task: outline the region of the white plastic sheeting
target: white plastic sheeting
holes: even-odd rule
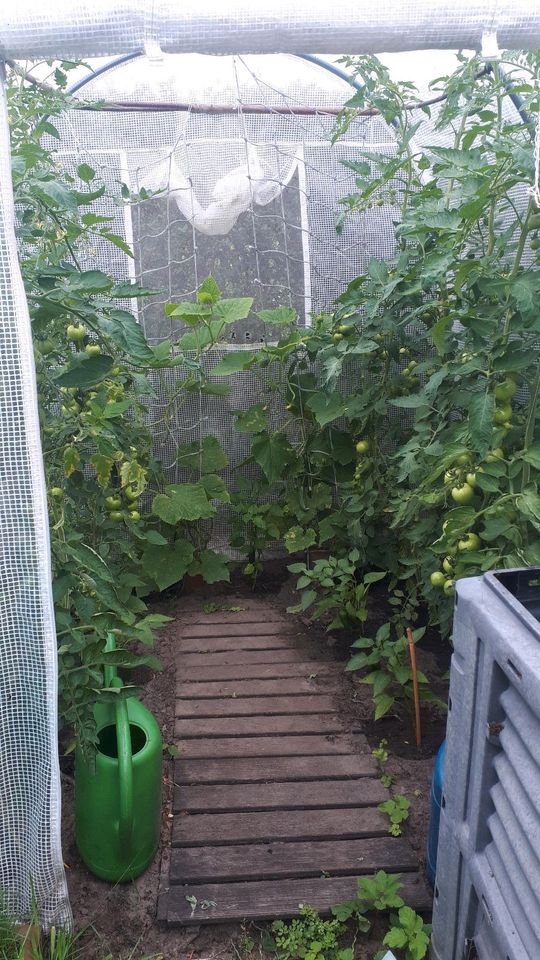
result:
[[[17,258],[6,107],[2,89],[0,100],[0,568],[0,891],[2,906],[21,919],[31,916],[33,899],[45,924],[69,922],[70,916],[60,842],[60,776],[58,767],[56,641],[51,585],[49,534],[45,482],[40,442],[35,373],[29,313]]]
[[[13,58],[69,57],[76,58],[122,54],[150,45],[159,45],[165,52],[236,53],[310,52],[343,53],[375,52],[438,48],[480,48],[483,34],[497,33],[499,45],[504,48],[531,49],[540,46],[540,5],[537,0],[382,0],[340,0],[339,4],[324,0],[205,0],[51,0],[45,5],[42,0],[21,0],[16,4],[4,3],[0,12],[0,55]]]

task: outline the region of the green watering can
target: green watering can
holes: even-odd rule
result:
[[[160,830],[162,767],[162,742],[159,728],[153,715],[134,697],[113,703],[96,704],[94,710],[99,740],[94,772],[88,765],[78,748],[75,757],[75,838],[80,855],[91,872],[101,879],[116,883],[128,882],[140,874],[150,865],[158,847]],[[105,686],[122,686],[115,667],[106,666],[104,673]],[[109,651],[115,649],[114,635],[110,634],[105,648]]]

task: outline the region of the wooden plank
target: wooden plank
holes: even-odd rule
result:
[[[240,623],[198,623],[186,624],[182,632],[182,638],[218,638],[227,637],[232,641],[259,636],[276,636],[297,635],[305,628],[293,618],[288,621],[278,622],[261,617],[260,622]]]
[[[295,645],[296,641],[292,636],[284,635],[256,635],[258,636],[232,637],[202,637],[186,638],[182,636],[180,640],[180,651],[185,653],[190,652],[217,652],[251,650],[270,650],[289,647]]]
[[[335,810],[316,808],[309,811],[301,810],[275,811],[189,815],[175,817],[173,823],[172,842],[174,846],[203,846],[215,844],[223,845],[254,842],[340,838],[341,839],[368,836],[388,836],[388,818],[374,807],[361,808],[341,808],[337,816]]]
[[[308,903],[325,915],[329,914],[331,906],[353,898],[356,893],[356,881],[354,877],[317,877],[317,878],[237,883],[195,885],[172,887],[162,895],[159,909],[160,915],[172,925],[192,925],[272,918],[286,918],[298,915],[300,903]],[[418,873],[402,875],[400,893],[406,903],[414,909],[423,912],[430,910],[432,900],[423,880]],[[193,910],[186,897],[192,898]]]
[[[353,736],[337,735],[286,736],[280,737],[237,737],[206,740],[202,739],[186,740],[178,744],[181,758],[229,758],[236,757],[247,758],[254,757],[291,756],[338,755],[349,754],[368,749],[366,737],[357,734]]]
[[[303,663],[313,657],[313,651],[308,651],[299,645],[269,650],[237,650],[197,652],[183,652],[179,649],[176,661],[184,671],[200,665],[205,666],[261,664]]]
[[[295,757],[204,759],[178,760],[175,764],[174,780],[178,784],[233,783],[284,781],[313,780],[358,778],[377,775],[377,763],[371,755],[352,755],[343,755],[308,757]]]
[[[171,850],[170,873],[171,883],[228,882],[250,879],[280,879],[320,876],[322,872],[332,875],[355,875],[372,872],[381,869],[396,872],[417,870],[417,860],[409,843],[402,838],[377,837],[369,838],[325,841],[277,842],[265,844],[175,848]]]
[[[378,779],[363,778],[356,780],[330,780],[303,782],[273,782],[270,789],[267,784],[248,783],[236,784],[176,786],[174,796],[174,811],[194,811],[201,813],[283,809],[285,818],[292,809],[311,809],[319,807],[335,808],[357,806],[374,806],[388,799],[388,792]]]
[[[309,679],[299,677],[287,679],[283,678],[265,680],[190,682],[189,680],[178,680],[176,691],[176,698],[182,699],[241,697],[265,697],[290,695],[300,697],[304,695],[313,695],[319,689],[326,693],[335,686],[330,678],[325,677]]]
[[[290,714],[296,713],[313,714],[336,713],[336,701],[330,696],[322,694],[315,694],[298,697],[291,696],[287,697],[233,697],[222,699],[197,699],[193,700],[181,699],[176,701],[176,716],[186,718],[207,717],[221,717]]]
[[[175,720],[175,736],[184,741],[188,739],[235,737],[250,737],[338,733],[343,732],[344,722],[338,714],[283,715],[273,716],[193,718],[187,719],[180,718]]]
[[[188,677],[191,682],[233,680],[266,679],[301,677],[305,678],[343,674],[344,667],[341,663],[311,661],[301,662],[240,663],[231,665],[225,664],[208,665],[198,663],[192,664],[184,662],[191,656],[198,657],[199,655],[187,655],[177,657],[178,676]],[[209,655],[200,655],[209,660]]]

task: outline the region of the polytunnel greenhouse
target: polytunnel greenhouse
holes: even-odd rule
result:
[[[56,2],[47,11],[27,0],[0,13],[3,90],[0,137],[0,536],[0,797],[0,945],[4,960],[270,960],[540,960],[540,363],[540,16],[531,0],[370,5],[342,0],[330,11],[317,0],[290,9],[278,0],[257,11],[242,3]]]

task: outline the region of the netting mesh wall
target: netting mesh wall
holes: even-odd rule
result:
[[[39,432],[34,364],[29,315],[17,258],[6,107],[2,89],[0,96],[0,353],[2,369],[0,384],[0,463],[2,482],[0,489],[0,720],[0,894],[2,907],[21,919],[31,915],[33,898],[45,924],[69,922],[70,917],[60,844],[60,789],[56,720],[56,641],[51,590],[46,495]]]

